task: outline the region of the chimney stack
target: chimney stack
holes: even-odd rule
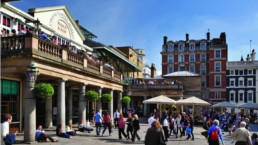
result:
[[[209,42],[210,38],[210,32],[207,32],[207,39]]]
[[[253,49],[251,55],[251,60],[254,61],[255,61],[255,56],[256,54],[255,49]]]
[[[167,36],[162,37],[164,38],[164,42],[163,45],[167,45]]]
[[[186,33],[186,41],[189,41],[189,35],[190,34]]]
[[[156,71],[155,64],[152,63],[151,70],[151,78],[157,77],[156,76]]]
[[[222,43],[226,45],[226,36],[225,32],[222,32],[220,36],[220,41],[221,39]]]
[[[77,20],[75,21],[78,26],[79,26],[79,20]]]

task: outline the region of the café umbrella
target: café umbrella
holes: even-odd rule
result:
[[[158,96],[153,98],[151,98],[142,102],[145,104],[156,104],[160,107],[161,104],[176,104],[176,101],[166,96],[162,95]],[[161,107],[159,110],[161,111]]]
[[[238,107],[238,105],[234,103],[229,103],[231,102],[223,101],[225,102],[221,102],[213,105],[211,107],[215,108],[226,107],[230,108],[234,108]]]
[[[252,103],[247,103],[237,106],[240,108],[251,109],[258,110],[258,104]]]
[[[207,106],[212,105],[206,101],[203,100],[194,96],[193,96],[185,99],[184,99],[176,101],[176,104],[181,105],[192,105],[193,107],[193,115],[194,113],[194,106],[198,105],[199,106]]]

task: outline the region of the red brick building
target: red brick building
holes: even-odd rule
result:
[[[200,74],[201,78],[202,95],[203,99],[208,99],[212,102],[217,102],[226,100],[226,73],[227,51],[226,34],[223,32],[221,33],[219,38],[210,39],[210,34],[208,31],[206,39],[196,40],[189,40],[189,34],[186,34],[186,39],[178,41],[168,41],[166,36],[164,36],[164,41],[161,54],[162,56],[162,76],[173,72],[180,71],[188,71]]]

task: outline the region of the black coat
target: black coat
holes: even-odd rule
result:
[[[135,120],[134,118],[133,123],[133,128],[135,131],[140,129],[139,120]]]
[[[148,129],[145,137],[145,145],[166,145],[166,143],[164,141],[164,137],[161,129],[156,129],[152,127]]]

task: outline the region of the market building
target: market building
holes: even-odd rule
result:
[[[226,100],[226,73],[227,51],[226,34],[223,32],[221,33],[219,38],[210,39],[210,34],[208,31],[206,39],[197,40],[189,38],[189,34],[186,34],[185,40],[174,41],[168,40],[168,36],[164,36],[164,40],[161,53],[162,57],[162,75],[164,75],[175,72],[180,71],[188,71],[194,73],[200,74],[201,80],[201,98],[208,100],[212,103],[214,103]]]
[[[10,126],[12,132],[17,130],[24,131],[24,138],[25,142],[31,142],[35,140],[35,133],[37,125],[41,124],[46,127],[52,127],[53,125],[62,124],[64,128],[68,122],[76,122],[80,120],[86,120],[89,110],[103,109],[109,111],[112,117],[114,108],[122,109],[121,101],[123,89],[123,83],[124,75],[129,71],[135,70],[136,72],[141,70],[138,65],[128,59],[117,51],[107,46],[95,47],[90,46],[86,42],[97,37],[81,26],[74,20],[69,11],[65,6],[50,7],[30,9],[27,13],[7,3],[1,3],[1,58],[1,114],[10,113],[13,117],[13,121]],[[33,90],[36,83],[43,83],[41,82],[53,84],[55,92],[51,99],[41,100],[34,97]],[[85,93],[89,90],[94,90],[98,92],[100,98],[96,102],[90,101],[85,99]],[[107,104],[101,103],[101,97],[103,93],[110,93],[113,97],[112,101]],[[107,54],[113,57],[97,57],[98,53]],[[120,63],[116,65],[110,62],[115,60]],[[52,114],[45,117],[46,112]]]

